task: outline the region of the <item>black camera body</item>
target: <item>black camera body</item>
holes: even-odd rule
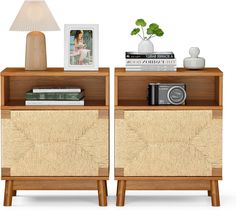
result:
[[[185,104],[186,96],[187,96],[186,91],[186,85],[183,83],[149,83],[148,88],[148,104],[151,105],[183,105]]]

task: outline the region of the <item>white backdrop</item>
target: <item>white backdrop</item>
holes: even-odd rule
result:
[[[187,56],[189,47],[198,46],[201,51],[200,56],[206,57],[206,67],[219,67],[224,73],[224,131],[223,176],[224,180],[220,184],[221,201],[222,209],[233,209],[236,205],[236,185],[235,180],[236,174],[235,131],[235,95],[234,97],[236,71],[234,57],[235,59],[236,35],[235,24],[236,16],[234,0],[151,0],[147,1],[137,0],[91,0],[87,1],[75,0],[46,0],[61,29],[59,32],[45,32],[47,40],[48,67],[62,67],[64,60],[64,24],[99,24],[99,62],[101,67],[110,67],[111,78],[110,91],[111,95],[110,99],[111,108],[111,154],[110,176],[111,180],[108,184],[109,190],[109,208],[115,208],[115,196],[116,184],[113,180],[114,142],[114,116],[113,103],[114,84],[113,79],[115,66],[124,66],[124,51],[135,51],[139,42],[139,37],[130,37],[130,31],[134,28],[134,23],[137,18],[144,18],[148,23],[156,21],[165,32],[163,37],[153,39],[156,51],[173,51],[176,55],[178,67],[182,66],[183,58]],[[24,66],[25,38],[27,32],[10,32],[9,29],[24,0],[0,0],[0,68]],[[126,208],[162,208],[192,209],[190,208],[210,209],[210,199],[206,196],[206,192],[175,192],[171,191],[163,192],[145,191],[141,192],[127,192]],[[29,209],[33,206],[49,206],[59,208],[71,207],[69,208],[97,208],[96,192],[67,192],[23,191],[13,200],[12,204],[24,209]],[[0,184],[0,206],[2,206],[4,185],[3,180]]]

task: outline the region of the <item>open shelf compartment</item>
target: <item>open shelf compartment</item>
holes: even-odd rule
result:
[[[108,75],[109,70],[100,72],[93,72],[92,74],[89,72],[82,72],[82,74],[73,72],[64,72],[60,69],[48,72],[44,71],[37,71],[31,72],[20,69],[16,71],[12,71],[10,68],[9,71],[5,70],[1,75],[2,89],[2,109],[108,109],[109,101],[108,92],[109,94],[109,73]],[[85,90],[85,106],[60,106],[62,105],[54,106],[25,106],[25,93],[36,87],[70,87],[73,86],[77,86]]]
[[[208,71],[212,74],[195,73],[191,74],[191,71],[185,71],[181,70],[176,72],[167,72],[165,75],[164,72],[127,72],[123,71],[122,74],[120,69],[117,69],[115,81],[116,109],[221,109],[222,105],[222,75],[220,70],[215,69],[215,71]],[[148,89],[148,84],[152,82],[157,83],[186,83],[186,88],[187,96],[185,105],[177,106],[149,106],[147,101]]]

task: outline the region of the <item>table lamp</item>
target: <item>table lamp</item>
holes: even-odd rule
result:
[[[47,70],[46,44],[45,35],[41,31],[53,31],[60,30],[57,24],[46,3],[44,0],[25,0],[9,31],[32,31],[27,34],[26,41],[25,67],[26,70]]]

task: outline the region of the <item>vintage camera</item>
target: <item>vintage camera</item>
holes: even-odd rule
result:
[[[183,83],[149,83],[148,90],[148,104],[151,105],[181,105],[185,104],[186,96],[186,85]]]

